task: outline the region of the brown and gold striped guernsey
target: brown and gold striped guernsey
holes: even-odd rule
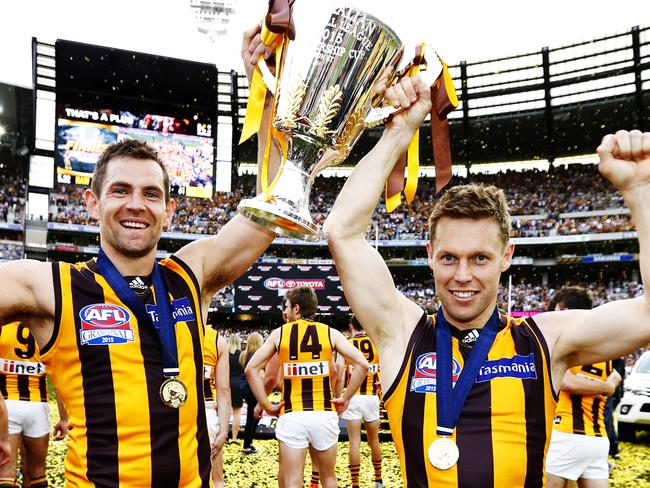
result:
[[[216,383],[216,367],[218,360],[218,344],[217,346],[218,335],[215,329],[208,326],[205,330],[204,347],[204,370],[203,383],[204,397],[205,401],[213,401],[216,397],[215,393]]]
[[[210,450],[203,397],[202,345],[204,333],[198,282],[189,267],[175,256],[160,262],[162,275],[172,302],[181,379],[188,389],[187,402],[178,409],[166,407],[160,399],[159,390],[164,380],[160,341],[156,332],[149,323],[140,324],[135,315],[119,299],[103,277],[95,272],[95,260],[76,264],[52,263],[56,305],[53,337],[41,352],[42,359],[69,414],[70,437],[65,464],[66,481],[71,486],[132,487],[210,487]],[[155,313],[153,292],[146,301],[148,313]]]
[[[294,322],[284,324],[281,328],[280,340],[278,353],[282,372],[283,396],[284,404],[281,414],[297,411],[335,411],[332,401],[330,368],[333,352],[330,335],[330,328],[325,324],[302,319]]]
[[[607,398],[603,396],[580,395],[572,394],[564,391],[560,391],[558,404],[556,409],[553,429],[562,432],[601,437],[607,435],[604,419],[604,411]],[[574,374],[594,378],[605,382],[613,370],[612,360],[591,365],[579,366],[570,369]]]
[[[348,341],[364,355],[369,364],[368,374],[364,379],[359,389],[355,394],[368,395],[379,395],[378,387],[380,379],[379,366],[379,357],[376,349],[371,339],[365,335],[349,337]],[[351,372],[350,365],[346,364],[346,374],[345,383],[347,387],[349,381]]]
[[[550,380],[550,357],[544,338],[534,321],[501,317],[501,327],[467,399],[453,437],[460,451],[460,458],[457,465],[446,471],[438,470],[429,463],[427,455],[428,446],[436,439],[436,339],[434,319],[423,316],[411,335],[401,368],[394,382],[384,394],[385,405],[389,418],[391,431],[398,453],[405,486],[423,488],[433,486],[456,486],[460,488],[543,487],[545,483],[545,457],[549,442],[556,399]],[[453,361],[452,374],[455,381],[462,369],[467,353],[465,348],[460,348],[457,338],[452,337]]]
[[[14,322],[2,326],[0,330],[0,391],[5,399],[39,402],[47,402],[47,390],[45,374],[45,367],[40,360],[40,353],[35,340],[28,327],[20,322]]]

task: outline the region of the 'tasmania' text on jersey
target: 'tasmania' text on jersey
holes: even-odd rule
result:
[[[556,401],[550,378],[550,360],[546,342],[534,321],[501,317],[501,327],[470,391],[453,435],[460,452],[458,463],[449,470],[439,470],[431,465],[427,457],[428,448],[436,438],[436,337],[433,319],[423,316],[410,338],[403,363],[396,379],[384,394],[385,407],[388,413],[391,431],[399,456],[405,486],[409,488],[438,486],[466,488],[516,487],[539,488],[545,486],[545,454],[548,447]],[[469,351],[459,346],[458,338],[452,337],[453,354],[452,379],[457,381]]]
[[[331,374],[330,368],[333,352],[330,335],[330,328],[325,324],[302,319],[284,324],[281,328],[279,351],[279,359],[282,370],[282,378],[284,406],[281,413],[286,413],[294,411],[332,411],[336,409],[332,403]]]
[[[162,403],[159,393],[164,378],[160,339],[150,323],[139,323],[136,316],[117,296],[103,277],[95,272],[95,261],[75,264],[53,263],[56,309],[53,338],[41,351],[42,359],[69,414],[70,436],[65,464],[67,483],[72,486],[131,487],[207,487],[210,483],[210,452],[203,395],[202,344],[204,335],[198,282],[188,266],[175,256],[160,262],[161,271],[171,302],[176,335],[181,380],[188,389],[187,403],[178,409],[169,408]],[[155,316],[154,294],[150,293],[146,305],[147,312]]]

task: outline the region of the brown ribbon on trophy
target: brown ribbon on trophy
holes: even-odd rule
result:
[[[268,11],[262,24],[261,37],[262,43],[268,46],[275,44],[275,54],[276,94],[278,88],[287,48],[289,41],[295,39],[295,27],[292,15],[292,7],[295,0],[269,0]],[[263,115],[267,89],[258,65],[256,65],[253,74],[250,86],[249,95],[245,118],[239,143],[241,144],[260,130]],[[275,129],[270,125],[268,130],[265,150],[261,172],[261,182],[264,192],[268,195],[271,189],[268,183],[268,165],[272,133]],[[259,62],[267,62],[261,56]],[[269,118],[273,119],[273,112]],[[273,111],[275,110],[275,104],[273,104]]]
[[[287,51],[284,69],[277,69],[278,62],[282,63],[282,56],[276,56],[276,75],[267,71],[268,63],[258,63],[263,80],[274,96],[273,106],[266,105],[263,117],[272,116],[268,129],[262,124],[257,135],[269,135],[266,146],[263,142],[260,158],[266,160],[260,171],[261,192],[254,198],[241,200],[237,208],[244,217],[284,236],[316,243],[323,238],[321,230],[310,214],[309,197],[316,176],[324,169],[342,163],[365,128],[382,123],[395,111],[396,107],[380,106],[383,100],[375,90],[395,68],[402,54],[403,44],[392,29],[375,17],[352,7],[339,7],[332,11],[324,25],[320,38],[314,39],[312,48],[294,52]],[[432,86],[442,70],[434,51],[425,47],[427,59],[435,61],[426,75],[427,86]],[[274,167],[268,157],[276,147],[280,153],[278,174],[271,183],[266,178]],[[290,29],[290,20],[285,16],[282,29]],[[289,34],[284,30],[283,37],[288,40]]]
[[[442,59],[438,56],[444,70],[431,88],[432,107],[431,112],[431,133],[436,173],[436,194],[444,188],[451,178],[451,156],[447,115],[458,106],[458,100],[448,68]],[[396,209],[401,203],[401,196],[402,190],[409,205],[415,194],[417,187],[419,164],[418,148],[419,144],[419,131],[416,131],[408,150],[408,159],[406,154],[402,155],[398,160],[386,183],[386,208],[389,213]],[[407,74],[412,75],[419,72],[419,66],[425,64],[423,45],[416,46],[416,53]],[[406,185],[404,178],[404,170],[408,163]]]
[[[295,40],[295,28],[294,21],[292,17],[292,8],[295,0],[269,0],[269,5],[268,12],[265,18],[265,24],[268,30],[276,34],[282,34],[287,33],[290,40]]]

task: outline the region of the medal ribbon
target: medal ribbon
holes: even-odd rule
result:
[[[178,355],[177,350],[175,328],[171,307],[159,264],[154,261],[152,280],[156,305],[157,321],[152,320],[151,316],[147,313],[145,306],[142,302],[129,287],[123,277],[102,249],[100,247],[96,269],[106,280],[118,297],[135,315],[140,323],[150,323],[158,333],[161,345],[164,377],[174,377],[179,375]]]
[[[486,358],[499,329],[499,315],[496,307],[482,331],[468,358],[465,362],[459,378],[454,387],[452,383],[452,337],[450,327],[440,306],[436,316],[436,363],[437,379],[436,386],[437,426],[437,435],[448,436],[452,434],[468,395],[477,377],[481,365]]]

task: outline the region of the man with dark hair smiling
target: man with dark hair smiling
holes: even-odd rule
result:
[[[244,273],[272,242],[275,234],[240,216],[233,217],[216,236],[191,242],[167,259],[156,262],[157,248],[163,228],[171,222],[176,205],[169,195],[169,174],[157,153],[149,145],[131,139],[109,146],[97,161],[91,187],[83,193],[89,214],[100,223],[100,248],[98,258],[76,264],[19,260],[0,266],[0,279],[6,288],[0,299],[0,324],[25,319],[40,348],[41,357],[68,412],[70,430],[65,475],[67,483],[74,486],[183,487],[207,487],[210,483],[210,450],[202,388],[204,327],[210,300],[218,290]]]

